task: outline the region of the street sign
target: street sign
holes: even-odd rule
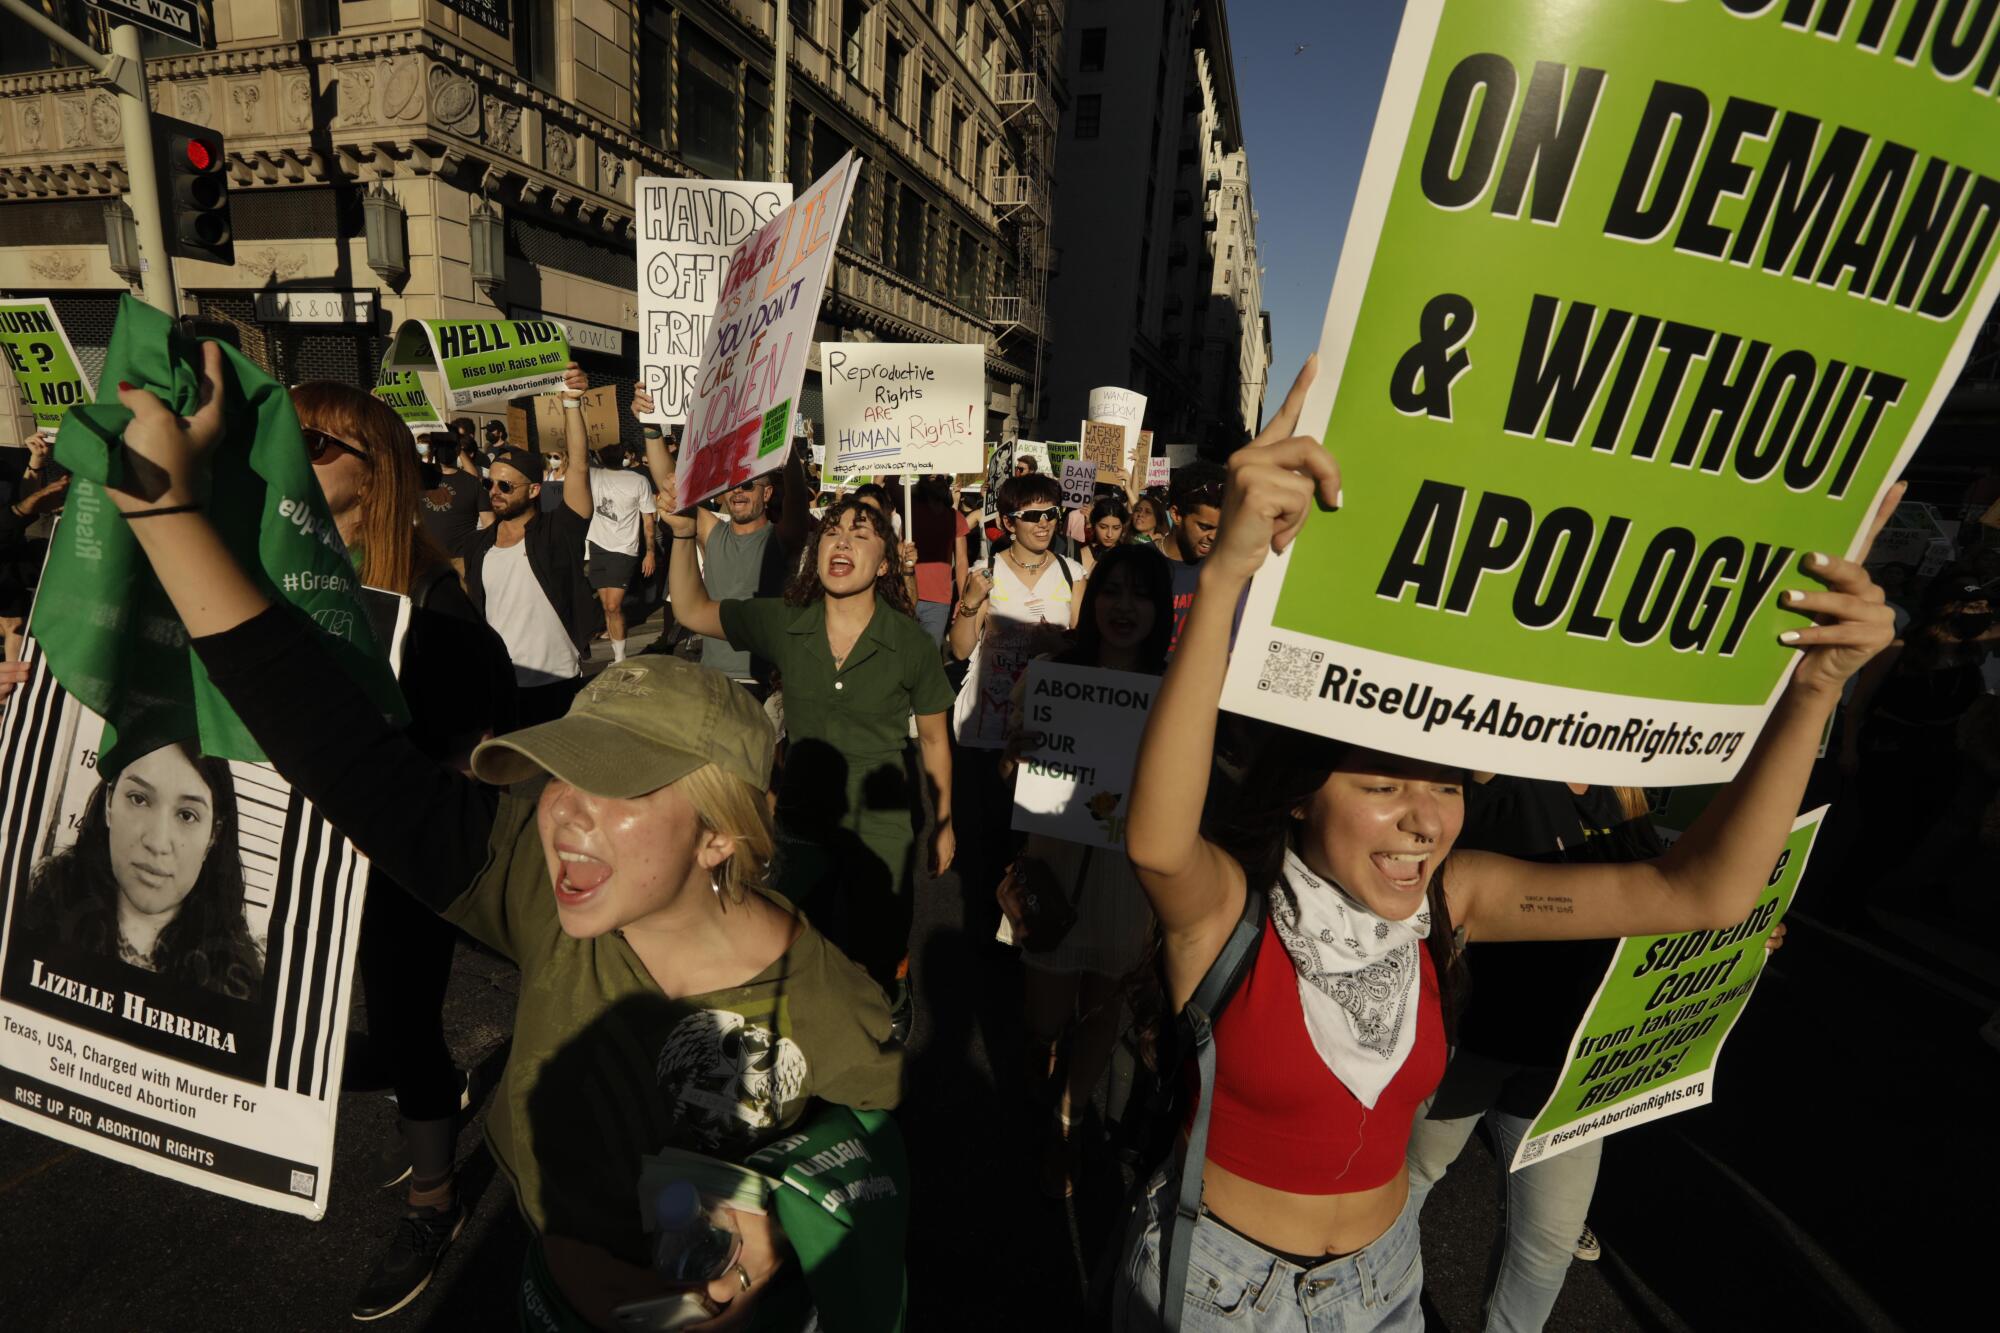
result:
[[[213,49],[213,33],[203,21],[200,0],[88,0],[89,5],[103,12],[115,22],[127,22],[204,49]]]

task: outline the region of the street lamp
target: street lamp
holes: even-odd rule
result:
[[[407,218],[403,206],[386,188],[378,184],[364,195],[363,202],[367,264],[381,280],[396,288],[408,278]]]
[[[504,221],[483,196],[469,217],[472,277],[476,286],[498,305],[506,279]]]
[[[134,215],[123,200],[117,200],[104,205],[104,217],[109,264],[113,271],[129,285],[137,283],[141,274],[137,221]]]

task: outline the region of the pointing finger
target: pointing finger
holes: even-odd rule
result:
[[[1317,358],[1315,353],[1307,358],[1280,408],[1265,426],[1253,444],[1266,445],[1289,438],[1297,433],[1297,425],[1309,388],[1316,373]]]

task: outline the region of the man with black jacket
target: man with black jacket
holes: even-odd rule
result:
[[[581,661],[598,624],[599,604],[587,581],[584,563],[586,538],[593,513],[586,436],[581,414],[581,392],[589,386],[586,375],[571,363],[562,396],[568,464],[562,506],[544,513],[539,506],[541,462],[527,450],[508,446],[492,456],[487,484],[496,522],[471,534],[464,546],[467,589],[476,607],[507,645],[517,681],[519,722],[525,726],[562,716],[581,681]]]

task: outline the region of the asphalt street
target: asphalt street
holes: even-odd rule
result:
[[[2000,1055],[1981,1042],[1977,1027],[2000,1001],[2000,959],[1962,943],[1966,922],[1863,918],[1838,929],[1812,918],[1816,876],[1809,875],[1793,933],[1722,1056],[1715,1104],[1614,1136],[1591,1218],[1607,1249],[1603,1262],[1575,1265],[1548,1328],[1566,1333],[1696,1329],[1923,1329],[1955,1326],[1963,1296],[1986,1261],[1990,1229],[1960,1219],[1982,1217],[2000,1182],[1991,1108],[2000,1100]],[[395,1194],[376,1188],[369,1169],[394,1132],[393,1102],[369,1080],[358,1046],[341,1106],[330,1210],[317,1224],[203,1193],[11,1127],[0,1127],[0,1330],[13,1331],[330,1330],[353,1327],[348,1303],[397,1215]],[[909,1273],[912,1331],[1091,1329],[1081,1293],[1111,1226],[1117,1182],[1097,1176],[1061,1205],[1035,1193],[1035,1116],[1020,1093],[1019,963],[990,939],[994,913],[949,875],[921,886],[911,958],[919,1005],[902,1120],[914,1167]],[[428,1292],[381,1326],[394,1329],[513,1329],[514,1287],[526,1232],[483,1150],[476,1114],[459,1139],[471,1219]],[[1474,1333],[1496,1225],[1499,1170],[1478,1138],[1432,1197],[1423,1219],[1427,1311],[1431,1328]],[[517,987],[509,964],[462,943],[447,1001],[447,1029],[460,1065],[492,1067],[504,1054]]]

